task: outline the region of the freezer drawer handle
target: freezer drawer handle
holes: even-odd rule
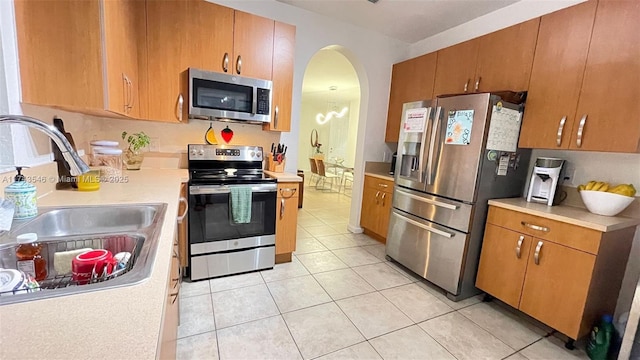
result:
[[[524,221],[521,221],[521,225],[538,231],[549,232],[549,228],[547,227],[537,225],[528,223]]]
[[[543,245],[543,242],[541,241],[540,240],[537,244],[534,255],[534,263],[537,265],[539,265],[540,256],[540,252]]]
[[[522,244],[524,240],[525,237],[522,235],[520,235],[517,244],[516,251],[516,255],[519,260],[521,257],[521,250]]]
[[[460,207],[459,206],[438,201],[426,198],[411,194],[405,191],[400,190],[396,190],[398,193],[409,197],[415,200],[416,200],[433,205],[441,207],[452,210],[456,210]]]
[[[402,220],[427,231],[434,233],[447,238],[451,238],[455,236],[455,234],[452,234],[432,227],[421,224],[421,223],[400,215],[394,212],[392,214]]]

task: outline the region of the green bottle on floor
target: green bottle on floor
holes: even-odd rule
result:
[[[612,340],[615,334],[614,331],[615,331],[612,323],[613,319],[611,315],[603,315],[601,324],[594,327],[590,334],[589,340],[586,349],[587,354],[591,360],[606,360]]]

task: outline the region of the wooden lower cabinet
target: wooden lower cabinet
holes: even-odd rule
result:
[[[292,258],[292,253],[296,247],[297,225],[298,204],[299,190],[299,183],[279,183],[278,187],[276,215],[276,263],[290,262]]]
[[[573,234],[591,234],[594,230],[490,205],[476,282],[478,288],[533,317],[573,339],[585,336],[603,314],[613,314],[624,274],[635,230],[635,226],[610,232],[598,232],[597,243],[585,246],[572,240]],[[587,243],[593,242],[593,235],[584,238]]]
[[[386,238],[391,210],[393,191],[393,181],[387,180],[372,176],[365,175],[361,213],[360,225],[364,230],[365,234],[369,235],[384,243],[386,242]]]
[[[177,239],[176,238],[172,252],[170,276],[168,280],[163,319],[161,326],[161,337],[159,347],[158,359],[176,359],[176,354],[177,337],[179,321],[179,293],[181,284],[180,277],[180,259],[178,254]]]
[[[520,234],[516,232],[496,226],[492,224],[487,224],[485,234],[479,268],[476,282],[476,286],[518,309],[522,292],[522,285],[524,280],[532,237]]]

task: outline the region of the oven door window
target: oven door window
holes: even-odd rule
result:
[[[245,224],[235,223],[232,218],[229,193],[198,195],[189,195],[189,221],[190,243],[200,243],[243,238],[266,235],[275,235],[276,192],[254,192],[252,196],[251,213],[251,221]]]
[[[228,111],[248,113],[252,113],[253,95],[253,87],[247,86],[194,78],[193,81],[193,107],[214,109]]]

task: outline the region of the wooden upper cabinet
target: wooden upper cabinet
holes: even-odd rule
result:
[[[476,77],[473,90],[482,92],[507,90],[524,91],[528,89],[529,82],[534,56],[540,18],[536,18],[486,35],[479,38],[479,49],[476,70]]]
[[[79,0],[71,1],[48,1],[16,0],[15,4],[17,35],[21,78],[22,102],[33,104],[85,109],[104,109],[104,95],[100,6],[100,2]]]
[[[272,69],[274,38],[274,20],[269,19],[239,11],[235,11],[233,32],[234,38],[234,51],[233,64],[234,73],[245,77],[249,77],[270,80],[272,75]]]
[[[576,121],[571,136],[570,149],[577,149],[593,151],[629,152],[640,152],[640,67],[640,1],[622,1],[600,0],[598,4],[576,115]]]
[[[393,65],[388,112],[385,137],[385,142],[397,142],[399,137],[399,132],[401,124],[402,108],[403,104],[407,102],[431,99],[433,96],[433,91],[436,69],[437,53],[431,53],[408,60]]]
[[[105,51],[104,60],[106,67],[108,96],[107,101],[107,110],[134,117],[140,117],[139,74],[139,46],[144,46],[146,38],[146,29],[140,27],[140,23],[145,23],[145,7],[143,2],[124,0],[109,0],[103,2],[104,26],[103,30],[104,34]]]
[[[295,34],[296,30],[295,26],[279,22],[275,22],[274,37],[272,79],[273,84],[272,93],[272,114],[271,123],[263,125],[263,129],[277,131],[290,131],[292,111],[291,110],[293,85],[293,79],[295,48]]]
[[[475,81],[475,73],[478,53],[479,39],[474,39],[437,51],[437,62],[434,89],[434,96],[446,94],[456,94],[468,92],[473,92]]]
[[[187,122],[188,90],[181,76],[189,67],[213,71],[222,71],[225,53],[231,53],[233,41],[233,10],[228,8],[201,0],[176,1],[154,0],[147,0],[147,71],[148,75],[147,88],[149,102],[148,119],[172,122]]]
[[[575,113],[578,102],[597,4],[597,0],[593,0],[546,15],[541,18],[540,27],[522,127],[519,144],[521,147],[554,149],[559,148],[568,148],[571,136],[575,127]]]

